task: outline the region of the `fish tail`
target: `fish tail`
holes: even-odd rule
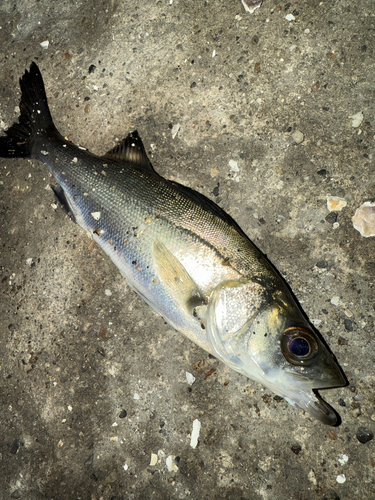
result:
[[[21,97],[19,108],[21,113],[18,119],[10,128],[5,131],[6,136],[0,137],[0,157],[11,158],[22,158],[32,157],[33,148],[33,144],[37,135],[48,133],[53,134],[57,132],[52,119],[49,109],[43,81],[40,71],[36,63],[33,61],[28,72],[26,69],[24,76],[20,79]]]

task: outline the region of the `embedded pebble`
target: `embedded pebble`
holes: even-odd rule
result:
[[[370,441],[374,438],[374,436],[373,432],[368,430],[363,427],[359,427],[357,432],[356,435],[357,438],[360,443],[364,444]]]
[[[364,116],[362,112],[358,112],[357,114],[349,116],[352,120],[352,127],[354,128],[358,128],[361,124],[363,120]]]
[[[40,46],[44,49],[48,49],[49,45],[49,41],[47,40],[42,42],[41,41]]]
[[[346,200],[343,198],[335,196],[328,196],[327,199],[327,207],[330,212],[333,211],[341,211],[347,204]]]
[[[362,236],[367,237],[375,236],[375,203],[374,203],[368,201],[363,204],[356,210],[355,214],[352,219],[353,226]]]
[[[150,466],[155,466],[158,460],[158,458],[157,454],[152,453],[151,455]]]
[[[105,291],[105,295],[108,296],[112,296],[112,294],[111,290],[107,289]]]
[[[299,144],[303,142],[304,138],[304,136],[302,132],[298,130],[296,130],[292,135],[292,137],[296,144]]]
[[[341,474],[336,477],[336,481],[340,484],[341,484],[345,483],[346,479],[345,474]]]
[[[347,331],[353,331],[353,324],[352,320],[348,319],[345,319],[344,322],[344,326]]]
[[[286,20],[290,22],[295,20],[295,16],[291,14],[287,14],[285,17]]]
[[[139,400],[140,398],[139,394],[138,393],[134,393],[134,400]]]
[[[332,297],[330,302],[332,303],[330,304],[337,306],[342,305],[342,300],[341,302],[340,297],[336,296],[335,296],[333,297]]]

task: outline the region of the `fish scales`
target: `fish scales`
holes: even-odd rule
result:
[[[320,335],[307,319],[286,283],[268,260],[248,238],[231,217],[210,200],[189,188],[163,178],[152,167],[138,133],[134,131],[104,156],[97,156],[73,144],[61,136],[52,121],[39,68],[33,63],[20,81],[22,94],[19,121],[11,126],[0,139],[0,156],[8,158],[29,157],[40,160],[46,165],[60,187],[53,190],[72,215],[74,219],[109,256],[132,288],[172,326],[235,370],[261,383],[285,399],[293,406],[307,411],[321,422],[331,425],[337,424],[338,414],[318,396],[316,389],[344,386],[347,382],[333,355]]]

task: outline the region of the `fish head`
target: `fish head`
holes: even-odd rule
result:
[[[280,284],[276,287],[265,286],[258,282],[231,281],[223,283],[216,288],[210,297],[207,320],[207,332],[208,340],[215,354],[230,367],[250,378],[256,380],[286,400],[293,406],[306,411],[325,424],[336,425],[338,418],[337,413],[317,395],[316,390],[344,386],[347,382],[337,362],[317,330],[307,320],[286,286]]]

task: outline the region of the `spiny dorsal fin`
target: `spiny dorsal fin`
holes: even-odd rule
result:
[[[121,142],[112,149],[106,153],[104,157],[117,160],[129,162],[134,164],[147,170],[154,171],[152,165],[147,156],[144,146],[140,137],[137,131],[133,131],[128,134]]]

